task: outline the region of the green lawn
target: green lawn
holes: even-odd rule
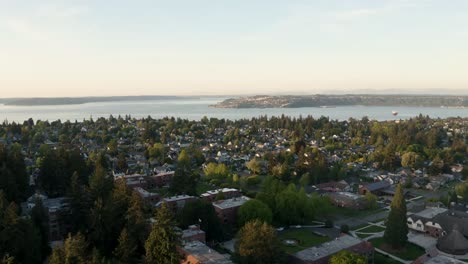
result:
[[[283,244],[283,249],[288,253],[295,253],[304,249],[321,244],[327,242],[331,240],[329,237],[325,237],[319,236],[315,234],[309,229],[289,229],[279,233],[279,238],[282,242],[286,239],[290,239],[298,241],[298,245],[287,245]]]
[[[385,230],[385,228],[383,227],[372,225],[371,225],[366,228],[362,229],[356,232],[369,233],[376,233],[381,232]]]
[[[359,238],[364,239],[372,235],[366,234],[360,234],[358,233],[356,234]]]
[[[395,252],[389,252],[389,253],[405,260],[415,260],[422,255],[425,254],[425,250],[422,248],[414,244],[408,242],[402,250]],[[370,242],[376,247],[387,252],[388,252],[387,247],[386,249],[385,243],[383,237],[379,238],[371,239]]]
[[[331,208],[333,208],[330,214],[336,219],[340,219],[344,217],[363,217],[375,214],[381,212],[386,211],[386,209],[382,208],[371,209],[365,210],[359,210],[348,208],[338,207],[334,206]]]
[[[358,230],[365,227],[369,226],[369,225],[368,223],[365,223],[358,225],[354,227],[350,228],[350,230],[354,230],[352,231]]]
[[[381,254],[377,252],[375,252],[374,255],[374,263],[379,264],[399,264],[401,263],[391,258]]]

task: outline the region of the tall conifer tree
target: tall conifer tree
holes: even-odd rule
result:
[[[404,247],[408,239],[407,236],[408,232],[407,221],[407,215],[406,204],[403,191],[401,184],[398,184],[396,190],[395,195],[392,201],[391,205],[391,209],[388,218],[384,235],[385,242],[394,248],[394,249],[398,249]]]

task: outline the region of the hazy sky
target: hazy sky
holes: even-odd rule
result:
[[[218,0],[0,0],[0,97],[172,94],[202,94],[315,93],[336,90],[358,90],[367,89],[386,90],[395,88],[404,91],[425,89],[439,92],[449,89],[468,90],[468,0]]]

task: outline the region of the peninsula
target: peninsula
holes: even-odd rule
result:
[[[291,95],[279,96],[274,96],[260,95],[247,97],[233,98],[227,99],[212,106],[218,108],[289,108],[312,107],[358,106],[356,105],[369,106],[402,106],[425,107],[443,107],[468,108],[468,96],[453,96],[431,95],[370,95],[366,94],[354,95],[346,94],[344,95],[318,95],[296,96]]]

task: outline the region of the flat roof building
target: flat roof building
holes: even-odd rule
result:
[[[332,256],[343,250],[348,250],[354,253],[367,256],[369,261],[369,263],[373,263],[373,255],[374,249],[370,242],[364,241],[349,235],[342,235],[334,240],[320,245],[303,250],[291,255],[293,259],[292,263],[305,264],[326,264]]]
[[[237,213],[240,206],[241,206],[251,198],[249,198],[244,196],[240,196],[242,197],[238,197],[224,200],[217,201],[212,203],[218,217],[223,224],[227,224],[236,225],[237,221]]]
[[[184,260],[180,263],[185,264],[234,264],[230,259],[229,255],[223,255],[207,246],[199,241],[192,241],[187,243],[179,249],[184,256]]]

